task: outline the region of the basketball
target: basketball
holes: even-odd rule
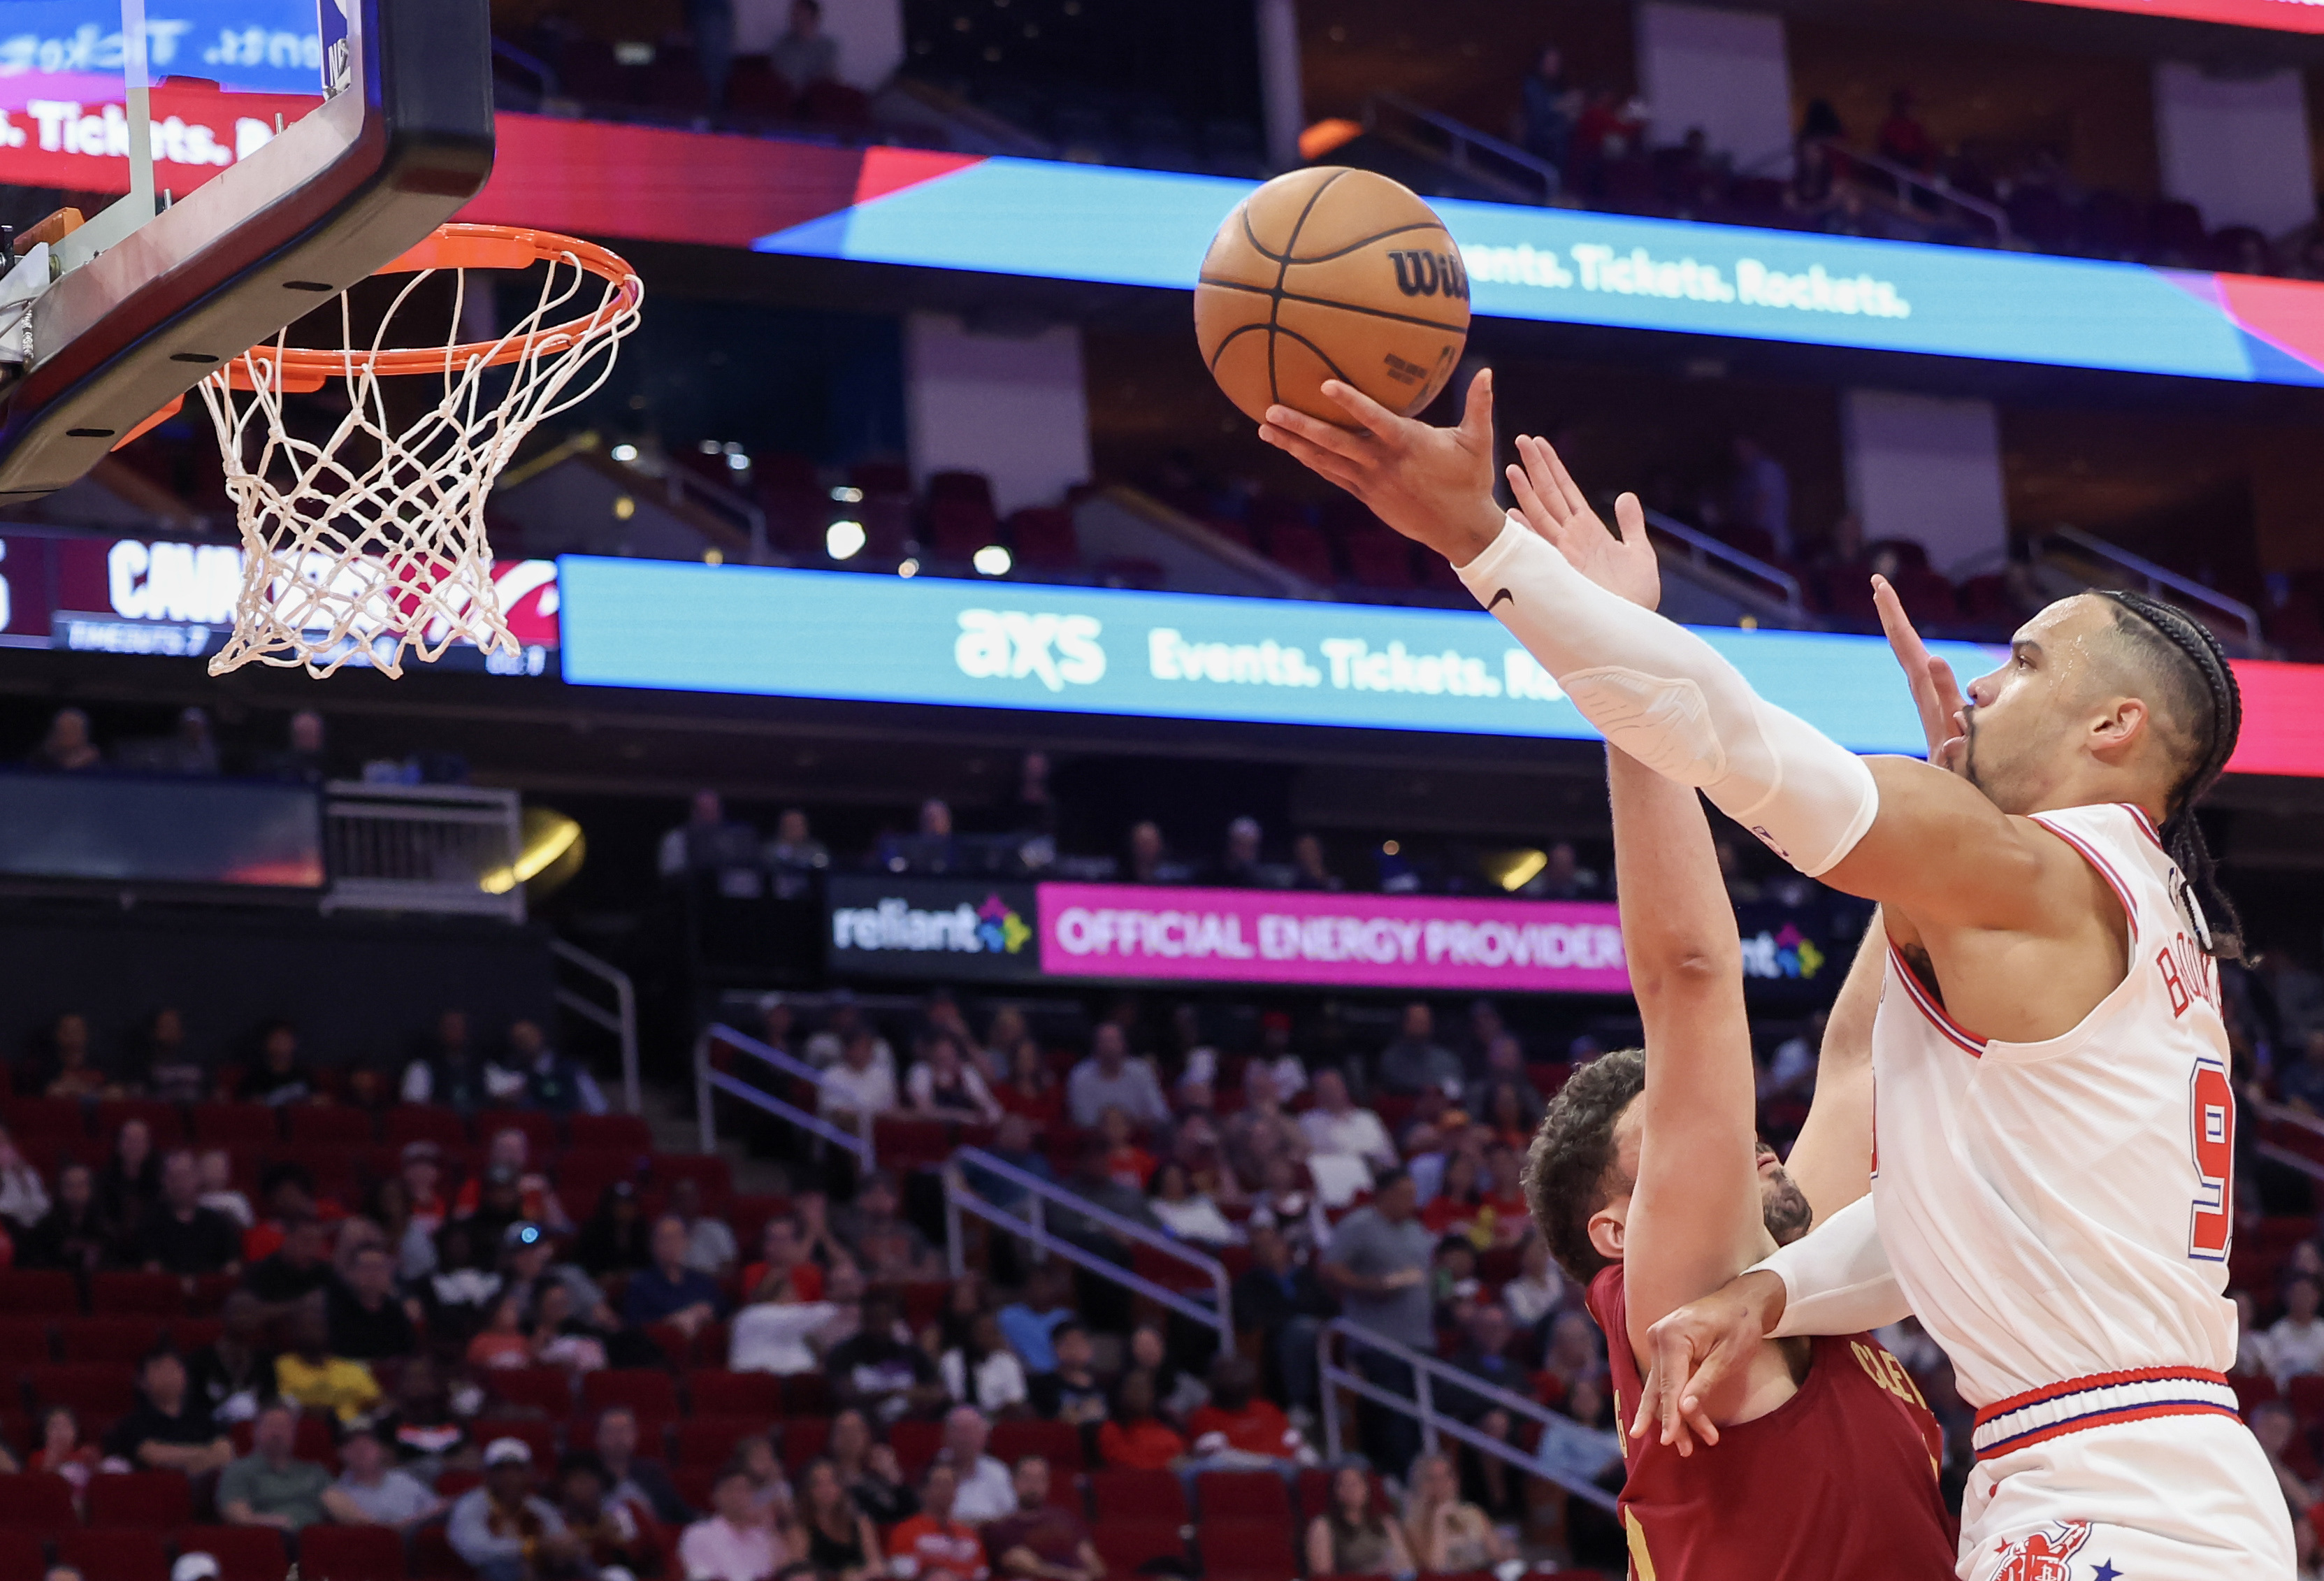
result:
[[[1256,421],[1276,402],[1329,421],[1346,422],[1346,413],[1320,393],[1323,381],[1336,377],[1403,416],[1419,411],[1444,387],[1462,353],[1471,317],[1467,273],[1448,230],[1424,201],[1396,180],[1362,170],[1322,166],[1288,172],[1260,186],[1228,216],[1207,251],[1194,294],[1194,324],[1204,361],[1226,396]]]

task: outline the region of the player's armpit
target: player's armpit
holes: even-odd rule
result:
[[[2079,918],[2087,890],[2070,849],[2029,820],[2011,818],[1967,780],[1920,761],[1898,757],[1867,758],[1877,791],[1879,810],[1860,839],[1821,878],[1837,890],[1880,901],[1916,923],[2043,934],[2062,930],[2061,918]]]

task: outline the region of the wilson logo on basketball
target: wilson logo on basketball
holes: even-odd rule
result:
[[[1440,253],[1423,250],[1393,250],[1386,254],[1392,262],[1398,290],[1406,297],[1442,297],[1467,300],[1470,296],[1468,275],[1457,252]]]

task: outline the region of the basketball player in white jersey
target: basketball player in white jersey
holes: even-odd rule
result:
[[[2235,1114],[2215,961],[2240,946],[2191,809],[2234,750],[2240,698],[2216,640],[2177,611],[2132,594],[2086,595],[2052,605],[2018,632],[2003,668],[1975,681],[1949,719],[1934,667],[1920,661],[1914,690],[1939,737],[1934,761],[1857,757],[1754,694],[1735,669],[1698,637],[1606,590],[1609,558],[1650,551],[1635,497],[1618,502],[1615,541],[1540,440],[1517,441],[1543,488],[1509,468],[1523,518],[1494,504],[1489,374],[1479,374],[1460,427],[1441,430],[1396,417],[1342,384],[1324,386],[1356,426],[1343,429],[1273,407],[1261,436],[1352,492],[1394,528],[1438,550],[1609,741],[1668,777],[1696,787],[1804,874],[1882,904],[1892,948],[1875,1034],[1875,1191],[1722,1290],[1655,1326],[1653,1376],[1638,1417],[1683,1448],[1718,1438],[1700,1402],[1766,1337],[1868,1329],[1914,1311],[1953,1361],[1962,1398],[1979,1410],[1958,1573],[1964,1581],[2191,1581],[2293,1576],[2289,1513],[2224,1380],[2237,1338],[2226,1288]]]

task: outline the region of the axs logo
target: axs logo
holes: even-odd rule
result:
[[[1098,641],[1102,623],[1090,615],[970,609],[960,612],[954,651],[956,663],[964,674],[978,680],[1035,677],[1052,693],[1068,685],[1091,685],[1102,679],[1106,669],[1105,654]]]

